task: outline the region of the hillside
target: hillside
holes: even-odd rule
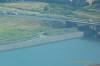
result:
[[[36,1],[37,2],[31,1],[33,2],[14,2],[4,3],[0,3],[0,10],[13,11],[17,12],[30,14],[43,15],[53,16],[62,17],[71,16],[80,18],[84,18],[84,17],[88,19],[99,20],[100,18],[99,19],[100,15],[100,6],[99,8],[100,4],[100,1],[96,0],[93,4],[94,5],[89,5],[89,4],[82,0],[81,1],[79,0],[75,1],[73,0],[73,1],[72,3],[68,1],[64,2],[66,3],[55,3],[56,1],[52,2],[52,3],[48,1],[49,2],[42,2],[44,1],[40,2]],[[58,1],[59,2],[60,2],[60,0]]]
[[[86,18],[96,20],[100,20],[100,2],[96,3],[96,1],[93,5],[89,5],[76,9],[76,11],[73,11],[74,14],[80,17],[82,17],[82,16]]]
[[[43,15],[56,16],[64,16],[71,13],[71,11],[72,7],[68,5],[64,4],[55,3],[51,3],[39,2],[19,2],[21,3],[17,2],[19,3],[0,3],[0,8],[1,10],[12,11],[20,12],[30,14]]]
[[[30,15],[49,16],[62,17],[67,18],[68,16],[76,18],[86,19],[90,20],[99,21],[100,23],[100,1],[95,1],[92,5],[88,5],[89,4],[83,3],[83,4],[79,6],[79,4],[75,4],[78,5],[74,7],[75,3],[73,5],[73,1],[71,5],[71,3],[67,4],[69,2],[65,3],[53,3],[43,2],[39,2],[35,1],[37,2],[11,2],[0,3],[0,42],[14,41],[19,40],[26,39],[32,37],[32,38],[36,36],[40,36],[39,35],[42,31],[47,33],[49,35],[55,35],[63,33],[61,32],[72,31],[78,31],[78,29],[74,27],[70,28],[66,28],[66,22],[58,21],[39,20],[39,19],[30,18],[17,16],[16,12],[17,13],[19,13],[23,15],[26,14]],[[8,14],[15,14],[15,16],[12,16]],[[84,4],[85,4],[87,5],[83,5]],[[80,0],[76,0],[78,1]],[[78,3],[80,3],[79,1]]]

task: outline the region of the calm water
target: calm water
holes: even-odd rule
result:
[[[67,40],[63,41],[50,44],[44,45],[33,47],[21,49],[13,50],[12,51],[0,52],[0,66],[85,66],[89,64],[91,64],[100,63],[100,42],[95,41],[91,41],[82,39],[73,39],[71,40]],[[92,62],[88,63],[72,63],[68,61],[87,61],[89,60]]]

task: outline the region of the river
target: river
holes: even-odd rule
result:
[[[93,64],[100,63],[100,42],[98,41],[89,40],[85,39],[87,40],[83,39],[74,39],[70,40],[66,40],[54,43],[50,44],[52,43],[49,44],[38,46],[27,48],[15,50],[13,51],[14,50],[10,51],[0,52],[0,66],[86,66],[90,64]],[[73,61],[73,63],[71,62],[69,61]],[[80,63],[78,62],[81,61]],[[87,62],[90,61],[92,62]]]

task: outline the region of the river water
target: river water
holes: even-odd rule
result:
[[[0,52],[0,66],[88,66],[89,64],[93,64],[100,63],[100,42],[98,41],[96,41],[84,39],[80,38],[82,39],[63,40],[65,41],[63,41],[57,42],[44,45],[32,47],[20,49],[10,51]]]

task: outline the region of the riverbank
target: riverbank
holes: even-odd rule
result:
[[[23,48],[32,46],[41,45],[53,42],[57,42],[58,41],[70,39],[75,38],[83,37],[83,32],[75,32],[71,33],[59,35],[51,36],[46,36],[38,38],[25,41],[11,44],[7,44],[3,45],[4,44],[0,45],[0,51],[5,51],[19,48]]]

